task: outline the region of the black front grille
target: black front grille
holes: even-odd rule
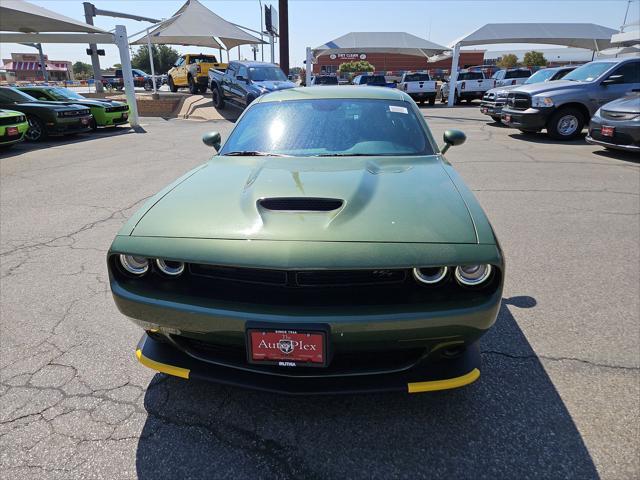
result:
[[[640,146],[640,142],[634,142],[634,139],[630,135],[616,131],[613,137],[609,136],[605,136],[601,134],[601,129],[593,129],[590,133],[591,137],[595,140],[618,145],[633,145]]]
[[[1,117],[0,120],[0,126],[12,125],[24,122],[26,117],[22,116],[13,116],[11,117]]]
[[[408,274],[406,269],[345,270],[309,270],[293,271],[232,267],[197,264],[190,264],[190,272],[195,275],[221,280],[277,286],[289,288],[310,287],[321,287],[367,285],[381,285],[405,282]]]
[[[399,370],[410,367],[420,360],[425,353],[425,348],[412,348],[378,351],[363,351],[335,352],[329,360],[327,368],[319,369],[301,367],[286,371],[288,376],[316,374],[321,375],[342,373],[375,372],[381,372]],[[245,345],[223,345],[187,337],[175,335],[171,337],[183,351],[194,357],[202,360],[253,369],[259,371],[283,372],[277,367],[266,365],[250,365],[247,360],[247,354]]]
[[[343,205],[343,200],[338,199],[324,198],[296,197],[280,197],[278,198],[267,198],[259,200],[258,203],[264,209],[279,211],[313,211],[326,212],[335,210],[339,208]]]
[[[509,93],[507,97],[507,105],[511,108],[515,110],[526,110],[531,107],[531,99],[530,95],[523,93]]]
[[[86,109],[87,110],[71,110],[59,111],[58,113],[58,117],[76,117],[85,116],[90,114],[90,110]]]
[[[107,112],[123,112],[128,111],[128,106],[126,105],[122,106],[118,106],[106,107],[105,110]]]

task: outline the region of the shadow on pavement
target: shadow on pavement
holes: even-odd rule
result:
[[[544,144],[549,144],[561,146],[588,145],[585,139],[586,134],[583,134],[574,140],[566,141],[557,140],[553,139],[543,132],[537,133],[513,133],[508,136],[517,140],[523,140],[535,143]]]
[[[142,127],[137,127],[136,131],[132,127],[126,126],[112,127],[100,128],[95,131],[57,137],[50,137],[43,141],[37,142],[30,142],[24,141],[14,145],[10,148],[6,149],[0,149],[0,159],[23,154],[34,150],[73,144],[85,142],[107,137],[113,137],[136,133],[146,133]]]
[[[171,478],[442,478],[598,478],[594,464],[568,411],[509,309],[534,307],[537,301],[529,296],[504,299],[496,325],[483,339],[483,374],[476,383],[462,389],[417,395],[399,394],[317,397],[288,397],[178,379],[157,374],[149,385],[144,402],[148,415],[137,448],[137,473],[140,479]]]
[[[640,163],[640,154],[636,152],[628,152],[620,150],[604,149],[603,147],[602,149],[593,151],[594,154],[602,157],[635,163]]]

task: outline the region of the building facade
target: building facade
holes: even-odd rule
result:
[[[318,56],[317,62],[313,67],[314,74],[337,74],[340,64],[355,61],[366,61],[375,67],[375,71],[384,73],[388,75],[398,75],[406,71],[427,71],[434,76],[449,75],[452,61],[450,57],[432,62],[425,56],[398,54],[376,53],[335,53],[331,54]],[[461,52],[459,60],[459,68],[466,68],[472,66],[482,65],[484,60],[484,50],[470,50]]]
[[[16,81],[44,81],[40,63],[40,56],[36,53],[11,53],[11,59],[3,59],[3,65],[2,69],[12,73]],[[74,80],[72,65],[71,61],[61,60],[49,60],[47,55],[44,55],[46,70],[51,81],[57,81]]]

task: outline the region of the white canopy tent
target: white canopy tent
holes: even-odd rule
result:
[[[611,46],[611,38],[617,31],[608,27],[587,23],[507,23],[505,24],[488,24],[465,36],[453,42],[453,53],[450,86],[456,82],[458,73],[458,65],[460,48],[464,46],[496,44],[504,43],[509,44],[515,43],[546,44],[582,48],[598,52]],[[453,106],[455,100],[454,95],[449,95],[448,106]]]
[[[623,26],[620,31],[612,35],[611,39],[611,43],[616,46],[623,47],[632,47],[640,44],[640,21],[629,24]]]
[[[105,43],[116,44],[119,49],[123,73],[123,78],[126,96],[131,110],[129,120],[132,127],[138,127],[138,117],[127,37],[126,28],[120,25],[116,26],[114,34],[106,31],[21,0],[2,0],[0,7],[0,42],[29,43]]]
[[[309,67],[318,56],[345,53],[374,53],[414,55],[427,57],[439,54],[449,50],[447,47],[437,44],[405,32],[351,32],[326,43],[313,49],[307,48],[307,63]],[[307,86],[311,81],[311,68],[306,68]]]
[[[235,47],[246,44],[261,44],[265,42],[258,38],[251,35],[235,25],[225,20],[204,6],[197,0],[188,0],[185,4],[170,18],[149,30],[148,36],[151,43],[156,44],[186,45],[208,47],[228,50]],[[147,34],[131,44],[140,45],[147,44]]]

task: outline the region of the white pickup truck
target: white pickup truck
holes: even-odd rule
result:
[[[495,86],[495,80],[490,78],[486,78],[483,72],[471,72],[462,70],[458,75],[455,90],[455,103],[457,104],[462,100],[470,101],[474,99],[482,99],[484,93]],[[441,102],[444,103],[448,101],[449,91],[449,82],[444,82],[441,87]]]
[[[435,103],[437,92],[437,82],[431,79],[427,73],[404,73],[400,81],[397,85],[397,88],[406,93],[415,101],[422,104],[427,100],[431,106]]]

